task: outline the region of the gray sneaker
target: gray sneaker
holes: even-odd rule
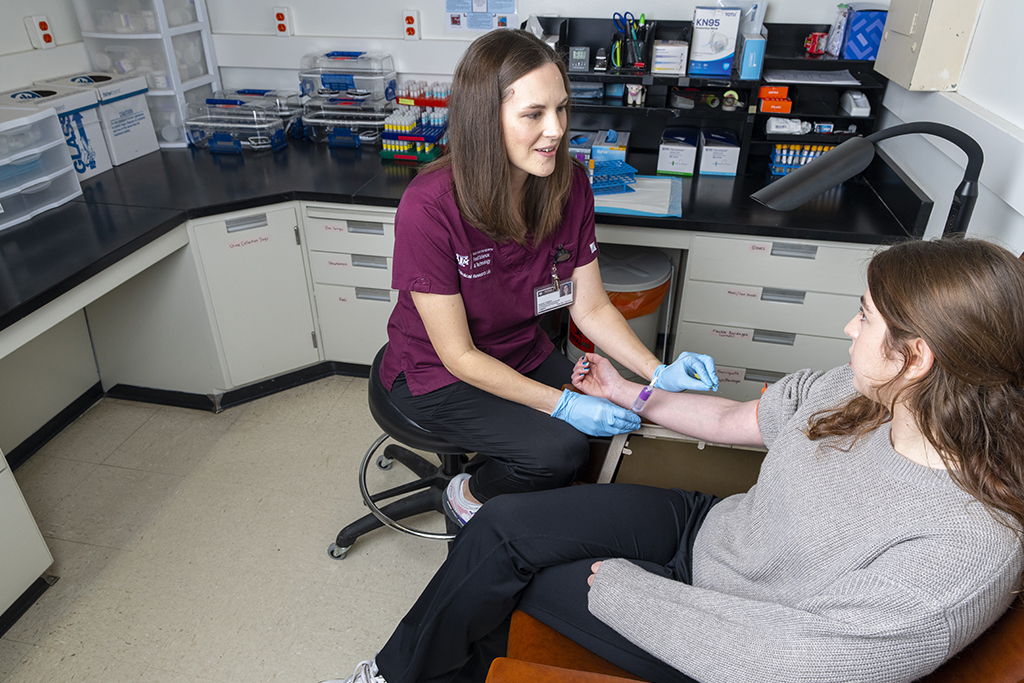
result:
[[[348,679],[331,679],[320,682],[323,683],[388,683],[379,673],[374,659],[370,660],[364,660],[357,665],[353,674]]]

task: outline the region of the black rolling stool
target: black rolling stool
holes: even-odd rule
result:
[[[436,511],[445,516],[441,501],[449,481],[459,473],[475,471],[483,461],[478,457],[470,461],[466,450],[452,444],[424,429],[403,414],[390,397],[380,378],[379,369],[387,344],[377,354],[371,366],[368,389],[368,401],[371,414],[384,433],[370,446],[363,459],[358,476],[360,492],[371,513],[350,524],[340,531],[335,542],[328,547],[331,558],[343,559],[358,537],[383,525],[425,539],[451,541],[457,530],[446,516],[448,533],[442,534],[413,529],[396,521],[430,511]],[[388,470],[396,460],[417,475],[419,479],[373,495],[369,493],[366,482],[368,466],[379,447],[389,438],[399,443],[387,445],[376,461],[377,468]],[[440,459],[439,467],[408,448],[436,453]],[[405,496],[380,507],[376,503],[397,496]]]

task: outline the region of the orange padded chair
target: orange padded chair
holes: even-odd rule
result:
[[[507,656],[493,661],[486,683],[627,683],[640,679],[585,649],[565,636],[523,612],[518,611],[513,614]],[[1019,597],[996,623],[963,651],[918,683],[1024,683],[1024,601]]]

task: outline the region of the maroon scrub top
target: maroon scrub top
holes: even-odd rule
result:
[[[463,220],[454,200],[451,169],[447,167],[415,177],[404,193],[396,214],[392,288],[399,290],[398,301],[388,323],[389,344],[381,365],[381,379],[390,390],[397,375],[404,372],[412,395],[422,395],[458,381],[443,365],[433,347],[411,298],[411,291],[446,295],[461,294],[465,306],[469,328],[476,348],[522,373],[535,369],[554,348],[535,316],[535,288],[552,284],[551,268],[560,245],[571,257],[557,265],[559,280],[569,279],[574,269],[597,259],[593,196],[586,171],[574,165],[571,191],[560,226],[552,237],[535,246],[496,242]]]

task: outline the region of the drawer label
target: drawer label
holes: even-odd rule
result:
[[[343,225],[328,224],[324,224],[325,231],[332,232],[347,232],[347,226]]]
[[[725,339],[740,340],[744,340],[748,341],[752,339],[753,335],[753,330],[727,328],[711,327],[711,334],[715,337]]]
[[[720,384],[731,384],[738,385],[743,381],[745,374],[745,369],[741,368],[735,368],[719,366],[716,366],[716,374],[719,380]]]
[[[757,243],[750,243],[747,249],[751,252],[771,254],[771,244]]]
[[[262,244],[270,241],[270,235],[262,235],[264,236],[246,238],[238,241],[229,243],[228,245],[229,249],[232,249],[249,246],[255,244]]]
[[[747,299],[760,299],[760,292],[756,290],[751,290],[735,288],[728,288],[726,292],[728,296]]]
[[[327,262],[328,266],[333,266],[346,267],[352,265],[346,261],[341,261],[330,259]]]

